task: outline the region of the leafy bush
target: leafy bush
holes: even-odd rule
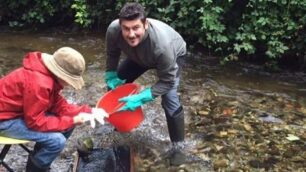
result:
[[[223,57],[223,62],[246,57],[260,57],[265,56],[267,60],[276,61],[284,56],[291,56],[306,59],[305,51],[306,43],[306,0],[252,0],[244,1],[222,0],[166,0],[139,0],[139,2],[145,6],[149,17],[157,18],[169,24],[184,36],[190,45],[200,45],[206,48],[208,51],[213,52]],[[68,21],[77,23],[80,26],[86,28],[106,28],[111,21],[116,18],[119,11],[126,1],[122,0],[110,1],[88,0],[66,0],[62,1],[58,0],[51,1],[45,0],[25,0],[21,1],[11,0],[2,0],[0,10],[1,17],[0,22],[7,23],[13,27],[51,25]]]
[[[205,0],[201,1],[195,0],[184,0],[180,1],[170,1],[165,7],[159,4],[158,13],[154,14],[156,17],[169,23],[189,39],[198,41],[192,43],[198,43],[224,56],[224,62],[234,59],[240,58],[255,54],[263,51],[267,58],[271,60],[276,60],[285,55],[292,54],[298,55],[304,58],[305,54],[305,36],[300,33],[305,33],[306,15],[306,1],[293,0],[289,1],[285,0],[268,0],[264,1],[260,0],[240,1],[219,1]]]
[[[54,22],[56,14],[63,14],[65,13],[63,12],[68,10],[66,10],[70,3],[69,1],[63,1],[57,0],[53,1],[43,0],[26,0],[20,1],[2,0],[1,4],[0,11],[2,11],[2,21],[0,22],[7,22],[9,26],[14,27],[22,27],[37,26],[46,24],[49,22]]]

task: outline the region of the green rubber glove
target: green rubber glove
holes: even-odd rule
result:
[[[113,71],[106,71],[104,75],[105,81],[108,87],[113,90],[114,89],[118,86],[124,84],[125,82],[125,80],[120,80],[122,79],[118,78],[117,72]]]
[[[128,110],[133,111],[137,108],[146,103],[154,100],[155,99],[152,94],[151,89],[152,88],[147,88],[145,89],[139,93],[134,95],[124,97],[118,100],[121,102],[125,102],[125,105],[118,111],[123,111]]]

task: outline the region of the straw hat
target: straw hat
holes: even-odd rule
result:
[[[66,82],[70,85],[74,87],[76,89],[81,89],[84,85],[84,81],[82,77],[82,75],[85,70],[85,61],[82,55],[77,51],[72,48],[68,47],[63,47],[55,51],[53,55],[42,53],[42,59],[47,68],[55,75]]]

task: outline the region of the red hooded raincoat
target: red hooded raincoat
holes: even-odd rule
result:
[[[26,55],[23,61],[23,67],[17,69],[0,79],[0,120],[4,120],[18,118],[23,118],[27,126],[33,130],[42,131],[63,131],[69,128],[73,127],[73,117],[81,112],[91,112],[91,108],[86,105],[81,106],[69,104],[64,97],[62,97],[60,93],[63,88],[57,81],[55,76],[47,69],[42,61],[40,52],[31,52]],[[46,113],[51,113],[55,114],[54,116],[46,115]]]

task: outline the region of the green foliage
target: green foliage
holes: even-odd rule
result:
[[[12,14],[10,14],[14,20],[10,21],[9,20],[9,25],[13,27],[14,26],[22,26],[28,23],[30,23],[34,24],[41,23],[39,24],[45,23],[45,16],[51,16],[54,14],[55,10],[51,3],[50,4],[48,0],[36,0],[32,1],[28,0],[23,0],[25,1],[6,1],[8,8],[13,10],[18,9],[16,11],[12,11]],[[31,2],[31,5],[30,9],[28,4]],[[13,16],[15,15],[19,17],[17,17]],[[22,10],[22,13],[19,11]]]
[[[149,17],[156,18],[167,23],[180,32],[187,41],[189,45],[200,45],[217,54],[223,57],[222,62],[223,63],[258,54],[266,57],[268,62],[274,65],[277,60],[282,57],[288,55],[304,58],[306,46],[306,0],[252,0],[244,1],[222,0],[138,0],[138,2],[145,6]],[[109,23],[118,16],[118,12],[126,2],[134,2],[131,0],[101,1],[97,0],[25,0],[21,1],[13,0],[1,0],[0,12],[1,16],[0,21],[2,24],[6,22],[13,27],[32,26],[52,24],[69,21],[74,22],[83,27],[87,27],[106,28]]]
[[[34,27],[36,26],[48,24],[48,22],[53,22],[52,18],[58,13],[62,13],[70,2],[66,0],[65,1],[57,0],[52,1],[46,0],[26,0],[20,1],[2,0],[1,4],[0,11],[2,11],[3,19],[3,21],[7,22],[9,26],[14,27],[21,27],[25,26],[26,27],[30,26]]]
[[[199,40],[200,42],[201,43],[205,45],[205,41],[207,44],[208,48],[212,48],[217,45],[216,49],[221,48],[217,46],[223,44],[221,43],[226,43],[229,41],[227,36],[225,34],[224,36],[225,25],[221,23],[221,19],[220,17],[224,11],[223,10],[223,9],[217,6],[211,6],[210,4],[206,4],[206,5],[197,10],[197,12],[201,14],[200,15],[201,27],[200,26],[201,31],[205,33],[206,37],[203,38]]]
[[[84,27],[88,27],[91,23],[92,25],[92,21],[89,17],[89,13],[88,8],[86,4],[86,0],[74,0],[73,5],[72,3],[71,8],[75,10],[76,11],[75,16],[75,22],[79,24]]]
[[[283,56],[293,54],[301,57],[305,56],[306,38],[305,30],[306,22],[306,0],[260,0],[238,1],[227,0],[223,1],[219,0],[189,0],[149,1],[139,1],[144,4],[149,10],[149,16],[155,17],[168,23],[181,33],[190,44],[199,44],[216,52],[224,57],[222,63],[253,55],[263,52],[269,62],[275,66],[277,60]]]
[[[295,21],[293,21],[295,17],[291,17],[289,11],[292,7],[291,1],[282,0],[280,1],[274,0],[262,1],[254,0],[250,0],[245,9],[248,13],[242,14],[242,22],[239,27],[236,36],[234,46],[234,51],[239,54],[240,50],[244,50],[247,54],[254,54],[256,50],[256,44],[259,43],[262,45],[265,45],[265,53],[269,58],[273,59],[281,57],[289,48],[288,40],[292,39],[292,35],[297,31],[297,26]],[[294,9],[300,9],[297,5]],[[286,8],[285,12],[282,11]]]

